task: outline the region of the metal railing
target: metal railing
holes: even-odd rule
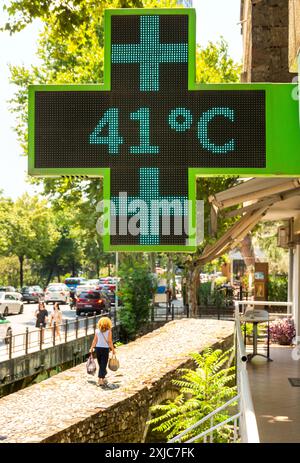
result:
[[[114,310],[108,312],[104,312],[97,316],[95,312],[93,316],[86,316],[82,318],[77,317],[73,320],[65,320],[57,326],[56,323],[52,326],[38,328],[31,330],[27,327],[24,333],[14,334],[11,330],[9,335],[5,338],[4,343],[0,347],[0,361],[9,360],[18,356],[25,355],[45,349],[63,343],[78,339],[95,333],[98,321],[101,317],[106,315],[110,317],[112,320],[113,327],[117,325],[117,320],[116,311]]]
[[[245,301],[235,301],[235,339],[236,371],[237,395],[215,410],[173,438],[169,443],[180,442],[184,436],[199,428],[200,432],[184,442],[191,443],[196,441],[206,443],[209,439],[209,442],[213,442],[214,431],[220,430],[221,428],[228,427],[230,423],[233,423],[231,441],[235,443],[237,442],[248,443],[259,443],[259,436],[250,388],[247,370],[247,356],[242,334],[240,320],[239,305],[244,302],[249,303]],[[237,402],[237,411],[233,415],[229,416],[220,423],[214,424],[214,420],[219,414],[230,406],[232,406]],[[209,429],[203,430],[200,428],[208,422],[209,422]]]
[[[149,321],[155,322],[158,321],[168,321],[180,319],[189,317],[189,306],[181,306],[170,303],[172,304],[158,305],[152,305],[149,316]]]

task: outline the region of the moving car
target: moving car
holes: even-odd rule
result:
[[[57,302],[63,304],[67,304],[69,303],[70,295],[70,291],[68,287],[65,284],[61,283],[55,283],[51,284],[46,288],[44,302],[48,303],[52,302],[53,303]]]
[[[8,320],[2,315],[0,315],[0,341],[3,341],[3,339],[5,343],[8,343],[8,338],[10,335],[12,331],[11,322]]]
[[[26,286],[21,289],[22,298],[24,302],[27,301],[27,303],[34,302],[38,302],[44,297],[44,293],[43,289],[39,286]]]
[[[78,317],[81,313],[94,314],[92,313],[100,314],[108,311],[110,307],[110,303],[108,298],[103,292],[96,290],[90,290],[86,289],[81,291],[76,298],[76,314]]]
[[[0,292],[0,314],[3,314],[5,317],[10,314],[22,314],[23,312],[23,307],[22,296],[20,293],[14,292]]]

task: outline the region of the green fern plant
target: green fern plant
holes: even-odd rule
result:
[[[148,422],[154,432],[164,433],[165,437],[169,440],[188,428],[225,403],[236,394],[235,379],[235,366],[229,366],[232,349],[223,353],[221,350],[214,350],[207,348],[201,354],[192,352],[191,356],[196,364],[196,370],[186,369],[180,369],[179,372],[183,373],[182,377],[178,380],[174,380],[171,382],[179,388],[179,393],[174,401],[169,401],[165,404],[158,405],[151,407],[151,412],[154,417]],[[227,426],[219,430],[215,431],[213,436],[214,442],[227,442],[231,440],[233,430],[231,426]],[[193,437],[210,428],[211,424],[209,420],[182,437],[183,442]],[[214,416],[213,426],[219,423],[230,417],[229,410],[225,410]]]

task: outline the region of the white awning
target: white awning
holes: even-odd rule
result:
[[[260,220],[278,220],[289,219],[300,215],[300,178],[253,178],[217,194],[210,196],[209,200],[212,206],[211,211],[211,219],[213,232],[216,232],[217,222],[217,218],[219,213],[226,217],[240,216],[241,218],[213,245],[207,246],[199,260],[199,264],[204,264],[222,255],[229,250],[235,248],[243,239],[256,225]],[[236,209],[227,212],[223,209],[237,205]]]

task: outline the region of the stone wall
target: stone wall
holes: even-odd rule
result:
[[[242,82],[291,82],[295,74],[290,73],[289,68],[289,0],[242,0],[241,17],[244,49]]]
[[[297,55],[300,54],[300,0],[289,0],[289,67],[291,72],[298,72],[297,65]]]
[[[0,425],[2,442],[17,442],[21,443],[38,442],[52,443],[57,442],[90,442],[96,443],[141,442],[144,438],[151,405],[159,403],[175,391],[171,381],[178,375],[178,368],[195,367],[189,356],[190,352],[201,352],[206,345],[226,349],[233,344],[233,322],[212,320],[182,319],[184,320],[173,321],[133,342],[118,348],[118,356],[120,360],[120,369],[115,373],[109,372],[108,380],[118,387],[114,390],[104,390],[96,386],[96,377],[86,376],[85,363],[57,375],[41,383],[0,399]]]

